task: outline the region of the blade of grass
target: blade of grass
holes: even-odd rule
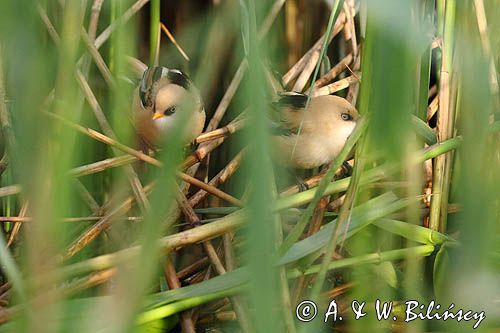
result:
[[[356,266],[364,264],[378,264],[383,262],[416,257],[417,258],[428,256],[434,252],[435,248],[433,245],[422,245],[420,246],[375,253],[337,260],[328,265],[327,270],[330,270],[352,266]],[[301,271],[297,269],[288,270],[288,278],[295,278],[304,275],[316,274],[321,270],[321,265],[312,265],[304,271]]]
[[[401,236],[407,239],[415,241],[420,243],[439,246],[445,242],[453,241],[449,236],[421,226],[415,225],[405,222],[394,220],[384,218],[373,222],[374,225],[387,231]]]
[[[150,43],[150,66],[158,66],[160,46],[160,16],[161,4],[160,0],[150,0]]]

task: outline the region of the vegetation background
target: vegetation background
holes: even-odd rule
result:
[[[1,124],[0,251],[0,332],[329,332],[471,332],[475,321],[405,321],[405,300],[437,301],[445,311],[453,302],[455,309],[485,311],[486,318],[475,331],[498,332],[500,325],[500,101],[499,97],[500,5],[495,0],[240,0],[193,0],[175,1],[145,0],[4,0],[0,2],[0,120]],[[297,185],[276,186],[284,176],[272,166],[267,127],[267,105],[275,92],[270,83],[280,81],[285,90],[311,95],[338,94],[357,106],[363,118],[338,158],[327,168],[304,175],[310,190],[299,192]],[[145,66],[157,64],[186,71],[201,91],[208,114],[206,128],[192,151],[185,149],[174,134],[154,157],[136,150],[136,138],[129,116],[132,93]],[[318,303],[318,317],[306,323],[296,320],[296,305],[307,298]],[[377,321],[374,310],[375,300],[392,301],[395,320]],[[343,321],[322,321],[330,300],[335,299]],[[336,173],[352,148],[356,146],[353,174]],[[366,301],[367,317],[355,321],[350,307],[353,300]]]

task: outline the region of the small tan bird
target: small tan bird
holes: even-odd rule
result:
[[[181,118],[187,119],[182,140],[187,143],[192,142],[203,130],[206,116],[201,97],[197,89],[185,74],[178,70],[164,67],[149,67],[144,73],[139,85],[134,93],[133,104],[133,112],[134,122],[139,135],[146,145],[151,148],[157,147],[163,137],[166,135],[184,119]]]
[[[332,162],[340,152],[354,128],[359,117],[357,110],[345,99],[337,96],[329,95],[311,98],[309,105],[306,111],[307,96],[296,93],[286,93],[281,95],[278,101],[272,104],[277,112],[279,132],[273,138],[277,162],[283,166],[301,169],[311,169]]]

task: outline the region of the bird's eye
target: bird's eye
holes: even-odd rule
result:
[[[342,113],[341,116],[342,120],[347,121],[349,121],[353,119],[351,115],[347,113]]]
[[[173,106],[164,111],[164,115],[166,115],[166,116],[174,114],[176,111],[176,106]]]

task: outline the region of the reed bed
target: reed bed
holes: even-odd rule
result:
[[[0,121],[1,125],[0,194],[0,332],[469,332],[473,330],[495,333],[500,327],[500,96],[499,91],[500,7],[495,1],[417,0],[312,0],[179,1],[141,0],[5,1],[0,1]],[[311,97],[333,94],[343,96],[363,115],[338,157],[330,165],[303,173],[305,191],[273,163],[268,121],[268,105],[277,90],[301,92]],[[145,67],[159,65],[187,72],[202,94],[208,118],[203,132],[189,148],[179,140],[181,128],[164,142],[160,151],[146,153],[138,149],[137,138],[130,117],[131,97]],[[418,301],[424,314],[431,301],[442,306],[432,314],[461,309],[478,315],[470,319],[408,318],[408,301]],[[392,302],[392,313],[385,319],[378,318],[377,302]],[[355,319],[357,305],[363,303],[364,317]],[[351,172],[342,171],[342,163],[350,158]]]

